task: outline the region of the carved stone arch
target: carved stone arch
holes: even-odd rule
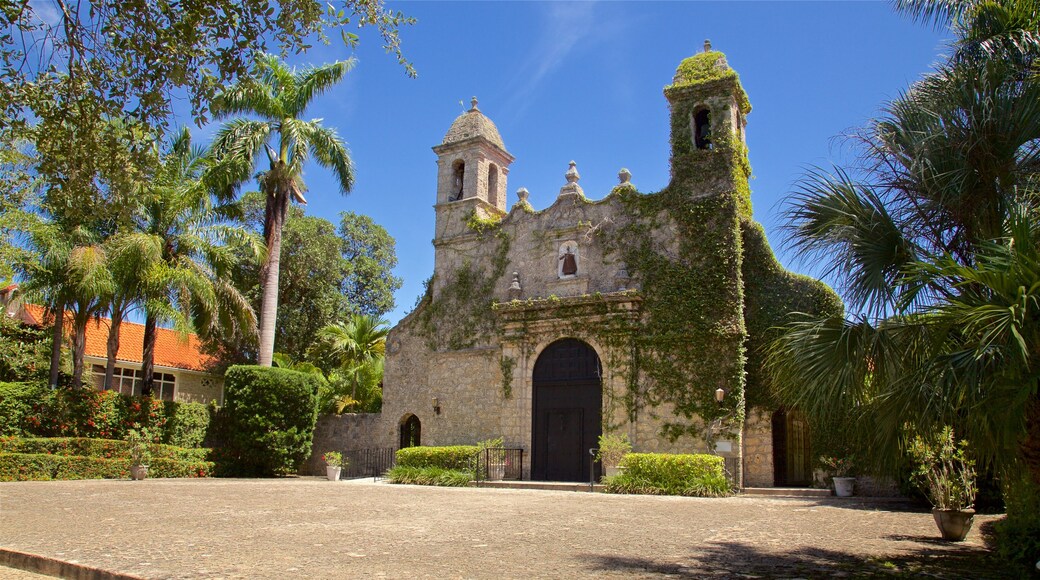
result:
[[[589,343],[573,338],[562,338],[549,344],[538,354],[532,372],[533,395],[532,400],[532,478],[538,480],[567,481],[587,481],[590,476],[598,477],[599,465],[594,466],[595,472],[590,474],[590,460],[589,449],[596,447],[598,438],[602,433],[602,368],[599,355]]]

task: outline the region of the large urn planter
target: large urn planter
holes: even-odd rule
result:
[[[133,465],[130,467],[131,479],[134,480],[144,480],[147,476],[148,465]]]
[[[335,481],[339,480],[342,468],[339,466],[326,466],[327,474],[327,479],[330,481]]]
[[[975,512],[975,509],[955,510],[948,510],[933,508],[932,512],[934,520],[940,531],[944,540],[951,541],[963,541],[971,529]]]
[[[851,477],[833,477],[833,480],[835,495],[839,497],[851,497],[854,493],[855,478]]]

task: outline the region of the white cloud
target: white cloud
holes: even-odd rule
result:
[[[48,26],[53,26],[59,23],[61,19],[61,15],[54,0],[30,0],[29,4],[32,9],[34,14]]]
[[[565,61],[579,45],[588,43],[609,27],[597,22],[596,1],[586,2],[565,2],[546,4],[549,8],[543,15],[543,25],[538,39],[532,46],[528,57],[517,70],[517,74],[510,83],[507,91],[511,96],[504,109],[512,112],[519,117],[525,109],[531,97],[540,87],[541,83]]]

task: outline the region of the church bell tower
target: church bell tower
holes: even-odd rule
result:
[[[438,173],[436,206],[436,228],[435,243],[469,233],[465,223],[468,216],[475,213],[480,218],[500,217],[506,215],[507,174],[514,157],[507,151],[495,124],[478,109],[476,96],[471,101],[471,108],[455,119],[441,144],[432,148],[437,155]]]

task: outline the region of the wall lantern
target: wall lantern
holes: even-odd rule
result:
[[[437,397],[433,397],[432,402],[433,410],[436,415],[440,415],[441,411],[441,406],[440,408],[439,400]]]
[[[721,405],[724,399],[726,392],[723,388],[718,388],[715,392],[715,400]]]

